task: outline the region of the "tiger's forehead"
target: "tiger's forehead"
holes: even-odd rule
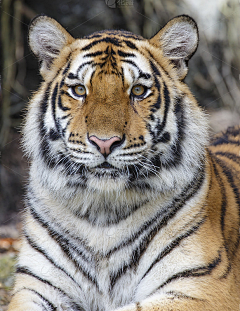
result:
[[[74,84],[74,80],[78,80],[82,83],[87,84],[94,75],[108,74],[122,76],[125,82],[129,84],[146,80],[146,85],[151,81],[151,68],[143,47],[148,45],[148,41],[140,37],[124,31],[105,31],[96,33],[82,39],[77,39],[74,44],[70,66],[66,80],[67,83]]]

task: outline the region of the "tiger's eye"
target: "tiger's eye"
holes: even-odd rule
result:
[[[75,87],[74,85],[74,89],[73,87],[75,93],[77,94],[75,95],[82,96],[86,95],[86,90],[84,86],[82,85],[76,85]]]
[[[132,89],[131,91],[133,95],[138,96],[140,96],[144,94],[145,90],[144,86],[140,85],[135,85]]]

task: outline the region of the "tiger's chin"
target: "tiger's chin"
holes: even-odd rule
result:
[[[96,167],[90,171],[87,184],[89,189],[103,193],[117,192],[121,192],[127,189],[126,176],[121,171],[113,168],[108,168]]]

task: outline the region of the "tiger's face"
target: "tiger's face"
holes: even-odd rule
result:
[[[110,31],[98,32],[82,39],[74,39],[54,20],[45,16],[41,16],[34,20],[30,28],[29,40],[32,51],[42,60],[41,73],[44,79],[38,104],[40,108],[38,124],[40,145],[38,153],[49,169],[58,170],[68,178],[68,186],[87,187],[94,190],[106,191],[115,190],[119,191],[134,188],[144,189],[156,184],[161,179],[162,185],[167,182],[167,175],[176,170],[181,163],[187,144],[187,131],[192,130],[192,136],[200,129],[191,127],[185,121],[188,113],[196,124],[202,113],[186,86],[182,81],[187,72],[186,62],[196,49],[198,40],[197,29],[193,20],[186,16],[178,17],[171,21],[155,36],[149,40],[125,31]],[[189,166],[193,165],[195,154],[189,153]],[[175,182],[171,181],[173,188]]]

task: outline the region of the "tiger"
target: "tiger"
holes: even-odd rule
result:
[[[87,311],[224,311],[238,311],[240,304],[240,258],[239,235],[240,213],[240,126],[232,127],[212,138],[207,113],[197,102],[184,80],[188,71],[188,62],[197,49],[199,38],[196,22],[189,16],[183,15],[173,18],[151,38],[147,39],[125,30],[112,30],[98,31],[76,40],[56,20],[41,14],[30,23],[28,40],[31,50],[39,60],[42,80],[39,90],[33,94],[28,107],[23,127],[23,144],[30,163],[29,179],[23,220],[22,241],[17,263],[15,284],[8,311],[52,311],[56,310]]]

